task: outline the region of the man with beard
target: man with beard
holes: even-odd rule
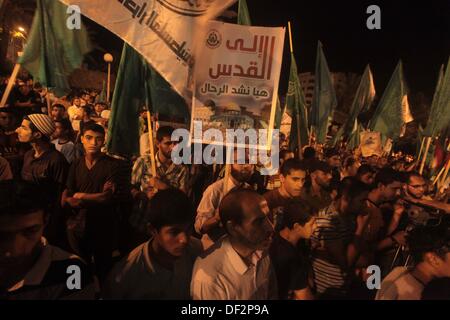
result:
[[[174,128],[167,126],[163,126],[158,129],[156,136],[158,152],[155,157],[157,177],[153,177],[151,173],[151,159],[150,154],[146,154],[137,159],[132,169],[131,182],[133,186],[132,192],[134,199],[143,199],[150,198],[154,194],[154,190],[162,190],[170,188],[178,189],[186,193],[187,191],[188,176],[189,172],[187,167],[183,164],[177,165],[173,163],[171,156],[172,151],[179,141],[172,141],[172,135]]]
[[[249,165],[248,150],[245,150],[245,161],[234,161],[234,163],[230,165],[231,167],[229,179],[224,178],[217,181],[208,187],[203,194],[203,196],[197,209],[197,214],[195,222],[195,228],[196,232],[202,235],[202,243],[205,249],[209,247],[223,235],[225,234],[225,231],[220,224],[221,221],[218,210],[222,198],[229,192],[234,189],[245,188],[249,188],[248,182],[251,178],[254,170],[254,165],[250,164]],[[244,150],[234,149],[234,159],[236,159]],[[246,162],[242,164],[238,164],[237,162]]]
[[[398,199],[401,191],[403,178],[400,173],[390,168],[383,168],[375,175],[375,180],[368,195],[368,200],[373,206],[373,210],[370,211],[368,225],[367,229],[363,236],[365,243],[365,247],[357,266],[360,268],[364,268],[374,263],[374,259],[378,258],[378,264],[382,265],[382,272],[389,271],[393,256],[392,251],[396,245],[405,245],[405,231],[399,229],[400,220],[404,212],[404,206]],[[361,273],[365,273],[364,269]]]
[[[332,178],[332,168],[325,162],[317,160],[313,160],[309,165],[310,178],[308,182],[304,186],[301,194],[301,198],[304,203],[311,209],[313,214],[326,207],[330,204],[332,200],[330,194],[329,189]]]
[[[231,192],[225,196],[220,205],[219,211],[221,221],[226,231],[227,235],[219,241],[196,260],[194,267],[191,285],[191,293],[194,300],[265,300],[277,298],[277,288],[275,274],[270,261],[268,250],[271,244],[274,230],[268,218],[269,209],[264,198],[252,190],[239,189]]]
[[[412,205],[408,212],[408,216],[417,224],[424,224],[430,217],[428,213],[424,209],[424,207],[428,207],[430,209],[440,210],[446,213],[450,213],[450,204],[443,202],[435,200],[425,194],[427,189],[427,185],[425,180],[419,173],[415,172],[409,173],[407,182],[404,186],[404,199],[409,202],[417,205]]]

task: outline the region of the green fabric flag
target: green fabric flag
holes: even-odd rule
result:
[[[360,83],[358,87],[352,104],[349,111],[349,116],[334,137],[333,136],[330,143],[332,147],[336,147],[337,143],[343,138],[347,138],[347,142],[358,127],[357,120],[359,113],[370,108],[375,96],[375,89],[372,75],[369,64],[367,65],[361,79]]]
[[[423,127],[419,124],[418,129],[417,141],[416,146],[416,154],[415,152],[416,157],[415,158],[417,159],[419,155],[420,149],[422,145],[422,141],[424,137],[423,133],[424,131]],[[425,142],[423,147],[424,149],[425,147]],[[422,154],[423,152],[425,150],[422,150]]]
[[[244,25],[251,26],[251,20],[246,0],[239,0],[238,7],[238,12],[237,23],[240,25]],[[281,125],[282,116],[282,112],[281,105],[279,98],[278,97],[276,108],[275,121],[275,125],[274,125],[276,129],[279,129]]]
[[[403,112],[403,100],[407,93],[407,89],[404,80],[402,63],[400,60],[386,88],[369,125],[369,129],[373,131],[377,131],[381,133],[384,139],[386,138],[390,138],[394,141],[399,138],[404,121]]]
[[[306,104],[303,91],[298,76],[297,64],[293,53],[291,51],[291,62],[289,82],[288,91],[286,97],[286,113],[292,118],[289,142],[289,149],[293,151],[298,147],[298,128],[300,128],[300,142],[302,147],[308,144],[309,137]],[[299,123],[296,122],[298,117]]]
[[[30,33],[24,53],[18,62],[33,75],[35,81],[40,83],[44,86],[50,88],[57,96],[61,96],[67,93],[70,89],[68,77],[73,70],[80,67],[83,61],[84,55],[92,49],[88,36],[87,30],[83,24],[79,30],[75,29],[71,30],[67,27],[67,21],[68,17],[67,10],[67,6],[55,0],[37,0],[37,7]]]
[[[250,26],[251,24],[251,19],[249,13],[247,4],[246,0],[239,0],[238,9],[238,14],[237,23],[240,25],[245,25]]]
[[[331,140],[329,141],[329,145],[333,146],[331,147],[336,147],[337,144],[341,141],[344,136],[345,129],[344,125],[340,127],[338,131],[334,137],[331,137]]]
[[[189,118],[189,113],[188,108],[185,102],[176,92],[172,90],[167,82],[157,73],[148,64],[143,57],[127,44],[124,45],[111,106],[110,131],[107,144],[107,149],[111,153],[127,157],[139,154],[139,114],[144,106],[150,107],[153,116],[155,114],[165,115],[169,117],[183,118],[187,122]]]
[[[365,111],[369,109],[375,97],[375,89],[373,81],[373,77],[369,65],[367,65],[363,74],[352,104],[349,112],[349,116],[344,126],[344,135],[349,135],[354,129],[355,122],[360,112]]]
[[[106,81],[103,80],[102,90],[98,96],[97,95],[96,102],[100,102],[107,103],[107,95],[106,91],[107,91],[106,85]]]
[[[152,114],[164,115],[171,119],[175,119],[181,121],[186,124],[188,124],[190,120],[189,108],[185,100],[180,95],[175,92],[167,81],[148,64],[146,62],[147,76],[148,80],[144,83],[149,93],[151,110]]]
[[[115,154],[126,157],[130,157],[139,154],[139,113],[141,109],[147,102],[149,98],[144,86],[146,79],[146,70],[144,67],[146,64],[142,57],[132,48],[125,43],[123,49],[114,91],[111,108],[111,114],[109,122],[109,132],[107,144],[107,148],[109,153]]]
[[[430,137],[434,137],[440,134],[448,125],[450,121],[450,58],[445,73],[442,66],[440,71],[438,80],[432,103],[430,114],[425,131],[424,130],[424,135]]]
[[[355,120],[354,127],[354,129],[350,134],[347,145],[347,150],[353,150],[359,147],[360,145],[360,135],[363,130],[363,128],[361,124],[359,124],[357,120]]]
[[[314,96],[311,109],[311,113],[310,124],[315,127],[316,141],[319,143],[325,143],[326,139],[329,121],[332,115],[333,110],[337,107],[337,99],[330,71],[323,51],[321,41],[318,42],[315,75],[315,87]]]

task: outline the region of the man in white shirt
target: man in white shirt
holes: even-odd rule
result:
[[[194,300],[264,300],[277,298],[277,291],[276,278],[268,254],[268,249],[271,243],[274,231],[273,226],[268,218],[269,209],[266,200],[260,195],[253,191],[245,189],[240,189],[229,192],[222,200],[219,210],[221,221],[228,234],[217,242],[195,261],[191,285],[191,295]]]
[[[81,112],[82,114],[81,105],[81,101],[79,97],[74,97],[72,101],[72,106],[69,107],[67,111],[69,118],[69,119],[72,124],[73,128],[75,131],[79,131],[80,120],[82,119]]]
[[[412,256],[416,264],[413,268],[399,267],[392,270],[385,278],[381,284],[381,287],[376,296],[376,300],[420,300],[423,290],[429,282],[437,278],[450,277],[450,226],[448,222],[444,220],[439,226],[420,226],[411,231],[408,238],[408,245]]]
[[[231,164],[229,179],[224,178],[217,181],[208,187],[203,194],[203,196],[197,209],[197,214],[195,222],[195,231],[202,235],[202,243],[205,250],[209,247],[225,233],[223,229],[220,225],[220,219],[218,209],[222,198],[231,190],[239,188],[249,188],[248,182],[252,176],[254,169],[254,165],[248,163],[248,153],[247,151],[245,164]],[[238,149],[234,149],[234,159],[236,159],[239,154]]]

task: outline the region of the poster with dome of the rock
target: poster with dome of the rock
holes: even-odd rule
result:
[[[212,144],[229,145],[237,144],[226,137],[228,133],[238,136],[237,142],[247,138],[246,144],[255,144],[245,136],[257,132],[257,147],[266,149],[270,148],[273,128],[284,44],[285,28],[281,27],[261,27],[245,26],[214,21],[209,21],[204,29],[197,45],[195,59],[193,100],[191,126],[191,142]]]

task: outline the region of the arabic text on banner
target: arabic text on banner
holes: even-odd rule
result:
[[[197,62],[194,72],[194,95],[192,113],[192,124],[196,121],[202,121],[202,132],[211,129],[219,129],[226,138],[226,129],[268,129],[268,139],[264,149],[271,143],[278,89],[284,42],[285,28],[281,27],[273,28],[244,26],[213,21],[209,21],[206,26],[199,46],[196,51]],[[194,136],[192,141],[198,143],[214,143],[203,138],[201,142]]]
[[[172,86],[178,93],[187,98],[189,97],[189,69],[194,65],[193,48],[195,37],[195,31],[201,29],[201,24],[210,19],[215,17],[237,0],[107,0],[59,0],[67,5],[76,5],[80,7],[81,13],[117,35],[139,52]]]

